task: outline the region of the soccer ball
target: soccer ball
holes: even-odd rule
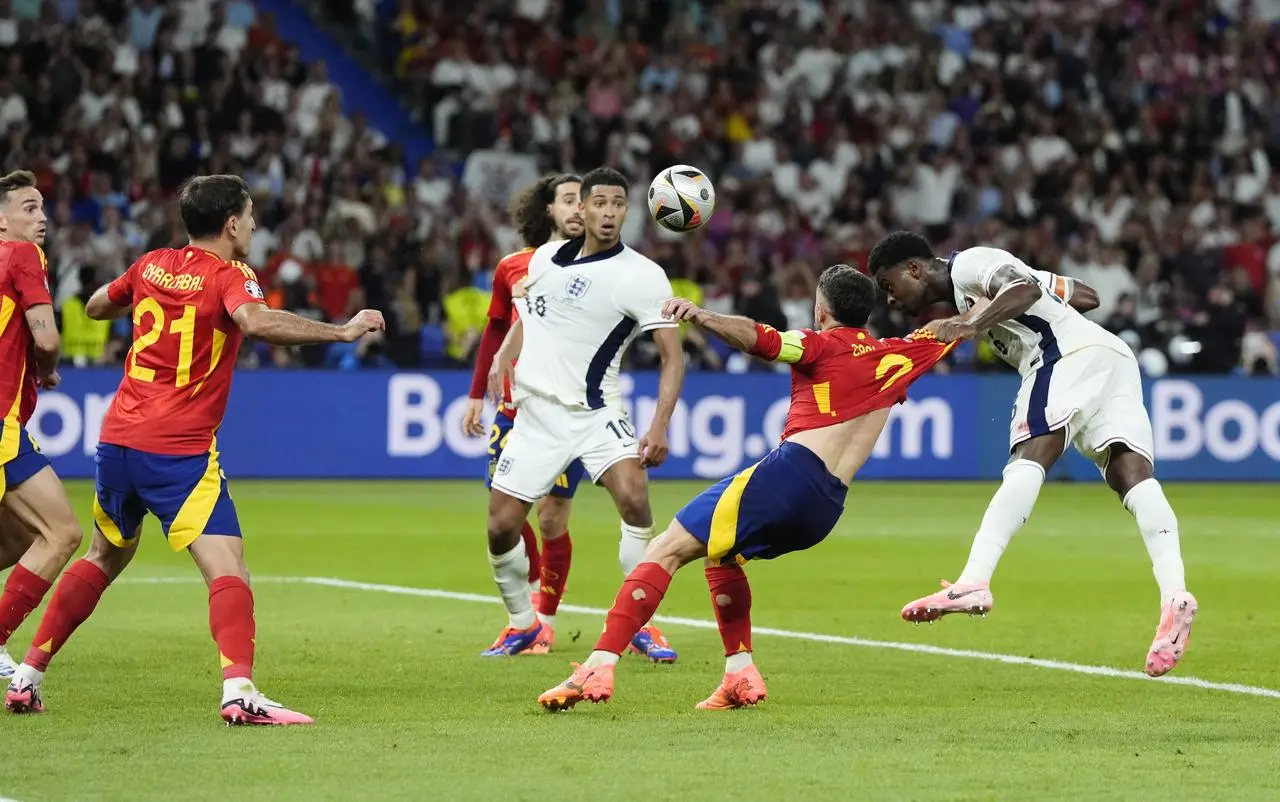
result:
[[[709,220],[715,209],[715,189],[709,178],[701,171],[694,167],[686,165],[675,165],[662,170],[649,186],[648,199],[650,214],[660,226],[675,232],[687,232],[699,228]]]

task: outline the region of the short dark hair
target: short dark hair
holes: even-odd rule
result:
[[[537,247],[549,241],[555,229],[555,221],[547,210],[547,206],[555,201],[558,189],[563,185],[569,183],[581,183],[582,178],[574,174],[552,174],[543,177],[518,192],[512,199],[509,206],[509,212],[525,245],[531,247]]]
[[[818,289],[832,315],[843,325],[855,327],[864,327],[876,305],[877,297],[877,285],[873,279],[856,268],[846,264],[837,264],[824,270],[818,281]]]
[[[928,260],[934,258],[933,250],[925,237],[914,232],[902,230],[889,234],[873,247],[868,258],[868,272],[873,275],[912,259]]]
[[[22,170],[17,170],[0,177],[0,203],[5,202],[9,193],[16,190],[26,188],[35,188],[38,180],[33,172]]]
[[[250,197],[249,187],[241,177],[233,175],[196,176],[184,184],[180,192],[180,206],[181,216],[189,237],[193,239],[211,239],[220,235],[228,219],[239,216],[244,212]]]
[[[614,169],[606,167],[601,167],[591,170],[582,177],[581,197],[585,199],[590,193],[592,189],[598,186],[614,186],[621,187],[625,193],[629,193],[630,184],[627,178],[620,172]]]

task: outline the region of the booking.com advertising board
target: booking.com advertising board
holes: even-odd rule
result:
[[[459,427],[471,375],[462,372],[404,373],[261,370],[241,372],[236,378],[226,419],[217,439],[228,476],[283,478],[475,478],[484,474],[487,438],[464,437]],[[1280,480],[1280,379],[1168,378],[1147,383],[1147,398],[1153,421],[1160,477],[1187,480]],[[997,479],[1005,462],[1009,420],[1017,384],[1014,376],[929,376],[912,386],[908,402],[894,409],[890,422],[860,477],[886,479]],[[776,442],[785,421],[789,390],[786,374],[690,374],[669,431],[671,456],[655,477],[717,479],[754,462]],[[63,477],[90,477],[100,424],[121,375],[115,370],[68,370],[58,391],[42,392],[30,429]],[[657,392],[657,374],[623,376],[629,412],[641,432],[652,417]],[[1097,478],[1093,466],[1074,454],[1059,474],[1081,479]]]

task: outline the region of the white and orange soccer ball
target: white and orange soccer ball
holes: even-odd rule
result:
[[[660,226],[675,232],[688,232],[699,228],[709,220],[715,209],[715,189],[711,181],[700,169],[687,165],[676,165],[663,169],[652,182],[648,194],[648,203],[651,216]]]

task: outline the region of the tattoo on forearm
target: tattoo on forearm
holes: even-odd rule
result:
[[[47,328],[45,321],[41,320],[37,320],[30,323],[30,327],[33,331],[36,330],[43,330]]]

